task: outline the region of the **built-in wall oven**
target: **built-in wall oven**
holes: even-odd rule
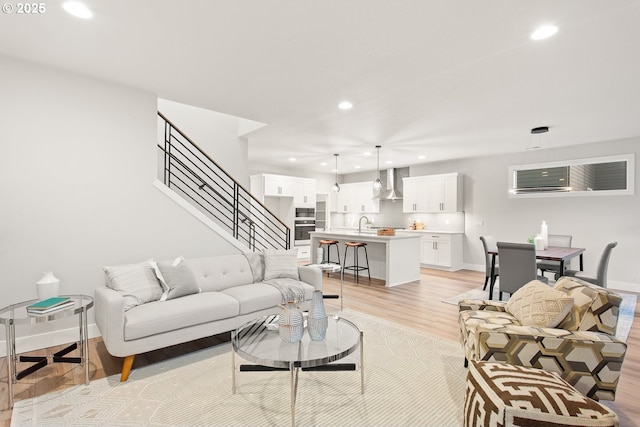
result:
[[[315,231],[315,208],[295,208],[294,231],[294,246],[310,245],[310,234],[308,233]]]
[[[315,208],[311,207],[312,208],[304,207],[296,207],[295,210],[295,218],[298,219],[315,219]]]

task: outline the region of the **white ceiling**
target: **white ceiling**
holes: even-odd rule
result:
[[[381,144],[381,168],[413,164],[446,159],[520,151],[534,145],[545,148],[640,136],[640,1],[623,0],[234,0],[85,0],[95,17],[85,21],[64,13],[59,0],[47,0],[44,15],[1,14],[0,19],[0,53],[152,91],[160,97],[269,124],[249,136],[249,162],[290,167],[289,157],[296,157],[295,166],[318,172],[332,172],[335,152],[340,154],[339,169],[343,173],[376,168],[375,145]],[[542,23],[554,23],[560,28],[555,37],[534,43],[528,35]],[[550,133],[531,137],[530,128],[548,125]],[[346,98],[355,105],[351,111],[338,111],[337,104]]]

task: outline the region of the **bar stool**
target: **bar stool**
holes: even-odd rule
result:
[[[330,263],[341,265],[340,260],[338,241],[336,240],[330,240],[324,239],[319,241],[319,248],[322,248],[323,245],[326,245],[326,250],[323,249],[323,259],[321,264]],[[336,262],[330,260],[330,248],[335,245],[338,261]]]
[[[345,242],[345,252],[344,256],[345,262],[346,265],[347,253],[349,248],[353,248],[353,253],[354,265],[348,266],[343,266],[343,270],[353,270],[356,278],[356,282],[359,282],[359,271],[367,270],[369,281],[371,280],[369,268],[367,249],[366,250],[367,243],[363,242]],[[366,261],[366,267],[359,265],[359,256],[358,258],[360,248],[364,248]]]

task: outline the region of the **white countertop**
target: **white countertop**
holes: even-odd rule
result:
[[[422,237],[416,233],[398,233],[394,236],[378,236],[376,230],[366,229],[359,233],[357,230],[353,231],[344,229],[346,230],[318,231],[309,233],[311,236],[322,237],[326,236],[327,237],[344,238],[351,239],[355,237],[363,241],[382,241],[399,240],[411,238],[417,238]]]
[[[427,233],[440,234],[464,234],[464,231],[441,230],[429,229],[417,230],[413,230],[406,228],[408,229],[395,229],[396,233],[408,233],[423,234]],[[352,232],[358,233],[357,228],[349,227],[331,227],[333,228],[327,232],[335,232],[339,233]],[[363,235],[365,233],[374,234],[376,233],[376,229],[364,228],[362,230]]]
[[[422,234],[428,233],[437,234],[464,234],[464,232],[462,231],[440,230],[426,229],[420,230],[402,229],[400,230],[396,230],[396,232],[402,232]]]

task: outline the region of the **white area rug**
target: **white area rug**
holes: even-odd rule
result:
[[[616,331],[616,337],[621,340],[626,342],[633,323],[636,305],[638,296],[634,294],[630,294],[614,291],[623,298],[619,311],[619,316]],[[464,299],[489,299],[488,285],[487,290],[483,290],[481,285],[479,288],[476,288],[448,299],[442,300],[445,303],[455,305],[460,301]],[[493,300],[498,300],[499,296],[499,287],[495,284],[493,296]],[[504,293],[502,300],[507,301],[511,295]]]
[[[228,343],[133,370],[127,383],[119,383],[119,375],[93,381],[87,386],[79,386],[15,403],[11,427],[38,426],[279,426],[290,424],[290,389],[288,372],[238,372],[238,394],[231,393],[231,365],[230,344]],[[423,333],[352,311],[345,311],[344,316],[357,324],[364,333],[365,393],[360,395],[360,372],[300,372],[296,416],[297,426],[461,426],[466,373],[460,344]]]

